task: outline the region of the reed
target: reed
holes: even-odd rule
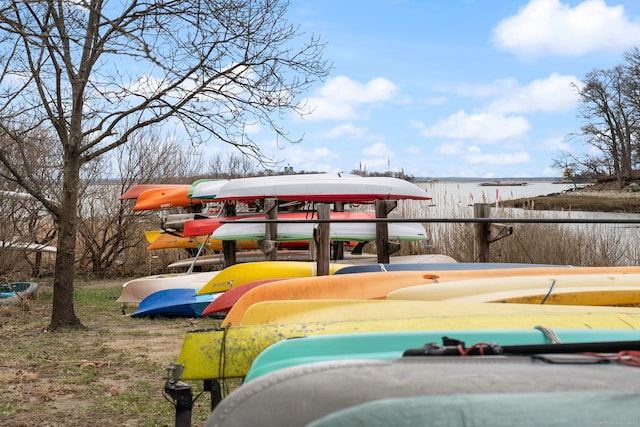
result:
[[[489,262],[551,264],[590,266],[639,265],[640,258],[639,232],[637,228],[604,224],[564,224],[544,223],[545,215],[544,211],[494,208],[492,214],[498,224],[501,218],[525,218],[542,221],[534,224],[513,224],[514,234],[491,243],[489,251]],[[461,262],[475,262],[474,255],[474,223],[436,223],[430,222],[423,224],[430,238],[430,248],[418,253],[439,253],[448,255]],[[402,218],[426,218],[425,213],[431,213],[418,203],[404,203],[399,206]],[[454,213],[449,218],[472,218],[472,212],[466,207],[447,210]],[[403,254],[416,253],[416,247],[405,246]],[[567,212],[569,218],[572,212]]]

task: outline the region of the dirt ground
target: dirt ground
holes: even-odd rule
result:
[[[28,304],[0,307],[0,382],[3,391],[0,403],[0,425],[14,427],[51,426],[172,426],[175,421],[175,409],[163,395],[165,369],[169,363],[176,361],[186,331],[203,327],[213,327],[213,319],[137,319],[122,315],[120,305],[111,296],[109,302],[97,308],[76,303],[76,312],[88,330],[59,333],[46,332],[46,327],[50,318],[50,304],[37,299]],[[203,425],[208,413],[207,399],[203,398],[194,409],[193,425]],[[112,289],[114,298],[119,295],[121,280],[107,282],[103,281],[81,285]]]

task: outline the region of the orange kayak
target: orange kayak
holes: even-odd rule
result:
[[[389,293],[398,289],[416,286],[461,280],[498,277],[524,277],[533,275],[548,274],[566,275],[575,274],[610,274],[639,273],[640,267],[545,267],[475,270],[406,271],[395,271],[307,277],[280,281],[263,285],[250,290],[239,298],[228,313],[222,325],[239,325],[246,310],[254,303],[273,300],[330,299],[385,299]]]
[[[203,202],[189,199],[187,195],[191,185],[177,185],[172,187],[158,188],[154,188],[143,191],[138,197],[132,211],[158,210],[179,207],[201,206]]]
[[[119,200],[129,200],[136,199],[145,191],[152,189],[165,189],[174,188],[177,186],[182,186],[179,184],[141,184],[139,185],[134,185],[119,197]]]
[[[207,250],[219,251],[222,250],[222,240],[206,239],[206,236],[191,236],[187,237],[175,234],[161,233],[156,237],[154,232],[145,232],[146,237],[148,235],[147,240],[151,244],[146,248],[149,250],[180,248],[188,249],[193,248],[198,248],[204,244]],[[238,250],[257,249],[257,241],[241,241],[236,243],[236,249]]]

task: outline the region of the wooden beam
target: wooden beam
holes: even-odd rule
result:
[[[314,241],[316,249],[316,265],[317,263],[316,274],[319,276],[329,275],[330,249],[330,222],[325,222],[323,223],[318,223],[317,227],[314,230]],[[323,203],[321,203],[316,205],[319,220],[330,220],[330,205]]]
[[[376,237],[377,259],[377,263],[389,263],[390,249],[394,249],[389,245],[388,232],[388,223],[381,221],[376,223]],[[376,218],[385,219],[388,217],[388,213],[397,207],[397,201],[391,200],[377,200],[375,203],[375,210]]]

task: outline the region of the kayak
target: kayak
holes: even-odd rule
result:
[[[236,301],[223,323],[239,324],[246,310],[254,303],[270,300],[317,299],[385,299],[397,290],[417,287],[424,289],[434,286],[446,290],[450,282],[456,281],[473,283],[483,277],[488,278],[527,276],[546,274],[558,276],[576,274],[621,274],[626,272],[631,274],[640,272],[640,267],[568,267],[506,268],[471,270],[445,269],[435,270],[402,271],[344,274],[335,274],[328,276],[303,278],[273,283],[250,290]],[[455,262],[447,265],[458,266]]]
[[[311,174],[279,175],[234,179],[225,184],[218,190],[215,200],[231,202],[248,202],[260,199],[271,198],[287,201],[334,202],[349,202],[370,203],[376,200],[401,200],[405,199],[420,200],[430,200],[431,198],[425,190],[416,185],[405,180],[389,177],[364,177],[352,174],[345,174],[341,173],[333,174]]]
[[[35,296],[39,288],[39,284],[35,282],[24,281],[22,282],[14,282],[4,283],[0,285],[0,305],[11,305],[19,303],[27,299]]]
[[[195,295],[196,290],[187,288],[180,288],[176,289],[167,289],[156,292],[148,296],[141,301],[137,311],[131,314],[131,317],[148,317],[153,316],[176,317],[201,317],[203,309],[214,300],[219,294]]]
[[[637,408],[640,403],[640,386],[637,381],[637,368],[614,359],[609,363],[597,363],[607,359],[596,356],[575,355],[571,353],[538,356],[534,354],[517,356],[485,356],[405,357],[395,360],[365,360],[355,359],[314,363],[279,370],[241,385],[220,402],[210,414],[205,427],[232,427],[252,425],[257,419],[262,427],[320,426],[325,427],[368,426],[488,426],[543,425],[547,426],[586,425],[603,420],[617,424],[637,419]],[[584,347],[596,353],[601,346],[595,343]],[[616,348],[627,350],[624,344]]]
[[[387,299],[426,300],[453,300],[461,302],[527,302],[539,304],[543,303],[590,305],[612,305],[605,301],[604,291],[611,290],[621,290],[636,291],[640,290],[640,273],[602,273],[582,274],[580,270],[568,269],[574,274],[532,274],[528,276],[510,276],[454,281],[418,286],[392,291],[387,295]],[[638,303],[638,300],[631,291],[626,298],[620,294],[621,299],[616,302],[612,300],[613,305]],[[590,296],[589,293],[603,291],[602,304],[598,304],[597,297]],[[585,292],[581,299],[577,293],[579,288]],[[562,292],[571,292],[572,288],[574,293],[566,294],[567,298],[562,298]]]
[[[199,290],[198,294],[223,292],[249,282],[257,280],[276,278],[308,277],[316,275],[317,262],[291,261],[262,261],[260,262],[255,262],[232,265],[222,270]],[[345,266],[335,263],[329,263],[329,270],[330,274]]]
[[[261,352],[274,343],[290,338],[341,333],[354,333],[409,330],[472,330],[533,328],[539,324],[549,328],[610,329],[640,329],[640,311],[634,308],[612,307],[589,307],[585,310],[580,307],[540,306],[505,304],[459,304],[440,302],[422,302],[423,307],[433,306],[420,316],[390,319],[336,321],[332,320],[313,322],[235,326],[218,329],[188,331],[186,334],[176,363],[184,366],[181,380],[201,380],[227,378],[243,378],[248,372],[251,365]],[[516,307],[540,309],[537,313],[519,314]],[[502,313],[492,311],[496,308],[502,308]],[[450,315],[453,310],[458,310],[458,315]],[[388,301],[376,301],[383,304]],[[429,314],[437,310],[437,314]]]
[[[527,318],[531,320],[541,317],[559,315],[585,316],[594,313],[622,313],[640,317],[640,309],[633,307],[584,306],[484,303],[440,301],[373,300],[347,299],[324,300],[315,300],[268,301],[257,303],[248,308],[243,317],[232,325],[248,325],[311,322],[318,322],[326,320],[339,321],[382,320],[407,319],[423,317],[434,317],[434,322],[442,320],[456,326],[467,321],[468,316],[478,317],[475,321],[479,324],[486,320],[490,323],[497,317],[510,318],[516,316],[521,320]]]
[[[524,329],[452,330],[440,330],[434,331],[426,330],[358,333],[354,334],[336,334],[309,336],[301,338],[288,339],[275,343],[264,350],[255,360],[245,378],[244,383],[261,376],[284,368],[311,363],[351,359],[370,359],[391,360],[401,358],[406,350],[423,348],[429,343],[442,345],[443,337],[460,341],[470,346],[478,342],[489,342],[503,346],[543,344],[551,344],[549,333],[541,328]],[[562,343],[575,343],[629,341],[640,341],[640,331],[634,330],[599,329],[553,329],[553,335]]]

